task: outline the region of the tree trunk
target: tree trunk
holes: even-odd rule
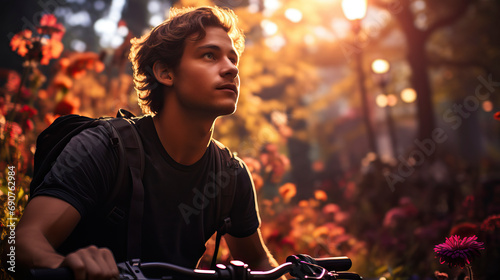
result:
[[[432,97],[432,91],[428,71],[428,61],[425,46],[426,40],[421,36],[407,36],[408,48],[408,53],[407,55],[408,61],[412,70],[411,83],[417,94],[417,100],[416,98],[418,113],[417,111],[418,119],[418,132],[417,136],[419,140],[430,139],[432,136],[432,132],[435,127],[435,115]]]
[[[296,201],[303,200],[307,200],[313,197],[314,185],[314,176],[311,168],[312,164],[309,155],[310,149],[310,145],[307,139],[301,139],[295,136],[288,139],[287,143],[291,167],[291,173],[293,181],[296,185],[297,189],[297,193],[295,199]],[[296,132],[305,132],[306,127],[307,125],[305,120],[299,118],[299,120],[290,120],[290,127]]]
[[[435,125],[435,119],[432,100],[432,93],[428,71],[428,62],[426,50],[426,44],[429,34],[415,27],[415,19],[409,4],[405,2],[394,15],[399,23],[406,38],[407,46],[407,58],[411,68],[411,84],[417,93],[417,104],[418,130],[417,137],[421,140],[430,138]]]

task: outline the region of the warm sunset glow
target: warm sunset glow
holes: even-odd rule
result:
[[[383,74],[388,72],[390,68],[390,65],[388,61],[384,59],[377,59],[373,61],[371,67],[373,72],[377,74]]]
[[[364,18],[366,14],[367,6],[367,1],[365,0],[343,0],[342,3],[342,8],[345,15],[347,19],[352,20],[359,20]]]
[[[291,8],[290,8],[285,11],[285,17],[291,21],[295,23],[297,23],[301,21],[303,16],[301,11],[297,9]]]
[[[400,95],[402,100],[407,103],[411,103],[415,101],[417,96],[416,91],[412,88],[407,88],[402,90]]]

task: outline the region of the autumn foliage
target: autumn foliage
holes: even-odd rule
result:
[[[280,38],[276,35],[266,37],[256,31],[266,17],[261,13],[252,13],[247,10],[237,11],[244,29],[248,30],[246,50],[240,64],[241,88],[237,114],[216,120],[215,137],[227,145],[244,160],[253,179],[259,204],[263,238],[278,262],[283,262],[288,255],[302,253],[317,257],[348,255],[353,261],[353,269],[365,278],[390,279],[446,279],[457,272],[436,260],[434,248],[449,236],[458,235],[462,238],[474,236],[484,247],[474,261],[476,278],[484,277],[488,268],[497,266],[500,255],[500,180],[480,176],[496,167],[493,157],[480,160],[477,170],[454,154],[439,154],[434,162],[428,161],[418,168],[408,159],[406,168],[413,168],[412,174],[394,189],[389,188],[384,174],[402,172],[394,158],[386,160],[366,152],[364,132],[359,123],[358,109],[353,105],[343,107],[354,96],[355,74],[336,81],[327,89],[321,88],[321,79],[337,78],[335,72],[322,73],[312,64],[327,61],[338,63],[345,58],[337,43],[331,43],[332,47],[318,51],[311,42],[322,40],[305,28],[320,21],[330,21],[332,16],[318,13],[314,5],[305,5],[304,14],[319,15],[283,31],[282,35],[295,49],[279,46]],[[80,114],[94,117],[115,115],[117,108],[125,108],[135,113],[140,113],[131,77],[122,65],[127,65],[128,41],[115,50],[111,60],[104,53],[64,51],[62,39],[66,30],[53,15],[44,15],[35,30],[23,30],[11,38],[11,50],[24,58],[23,73],[0,68],[0,203],[5,206],[7,190],[5,181],[8,164],[17,166],[15,217],[21,216],[28,198],[36,136],[59,116],[69,114]],[[0,215],[1,240],[6,240],[6,223],[10,213],[4,210]],[[207,253],[199,265],[207,267],[215,240],[207,242]],[[224,243],[217,258],[224,263],[232,258]],[[441,261],[450,263],[449,252],[440,250]],[[500,120],[500,111],[489,116],[489,121]],[[453,244],[439,248],[459,248]],[[277,17],[276,22],[285,22],[285,18]]]

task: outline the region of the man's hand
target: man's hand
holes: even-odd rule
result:
[[[74,273],[75,280],[89,280],[112,279],[117,279],[119,275],[118,269],[112,253],[108,248],[98,248],[95,246],[88,246],[90,247],[83,248],[67,255],[61,264],[61,268],[65,266],[71,268]]]
[[[76,280],[112,279],[118,277],[118,270],[113,255],[109,249],[92,246],[78,250],[66,256],[59,255],[55,250],[69,235],[80,221],[80,216],[78,211],[65,201],[56,198],[45,196],[39,196],[33,198],[28,204],[25,210],[22,218],[16,228],[16,255],[19,266],[26,269],[33,268],[55,268],[64,266],[73,269]]]
[[[247,237],[241,238],[232,237],[231,235],[227,234],[224,237],[227,243],[231,253],[233,259],[239,260],[249,265],[252,270],[269,270],[273,268],[278,266],[278,264],[265,245],[262,238],[261,233],[259,228],[255,233]],[[285,275],[280,278],[282,280],[286,280]]]

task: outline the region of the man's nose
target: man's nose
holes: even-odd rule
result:
[[[228,58],[226,58],[225,61],[224,65],[222,69],[222,76],[226,76],[228,75],[232,77],[233,79],[238,75],[239,71],[238,67]]]

